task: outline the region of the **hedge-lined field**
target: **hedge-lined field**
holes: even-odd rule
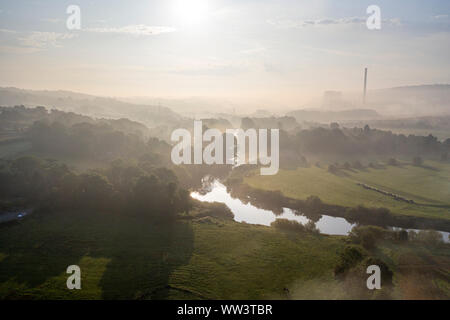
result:
[[[252,187],[267,190],[280,190],[285,196],[298,199],[305,199],[309,196],[313,195],[317,196],[326,203],[352,207],[363,205],[370,207],[386,207],[396,214],[446,219],[450,219],[450,164],[429,161],[425,161],[423,166],[402,165],[394,166],[385,165],[378,168],[351,169],[349,170],[341,169],[335,174],[328,172],[325,166],[321,168],[314,166],[307,168],[298,168],[294,170],[280,170],[277,175],[269,176],[254,175],[245,178],[244,182]],[[415,204],[411,204],[393,199],[393,198],[357,185],[358,182],[414,200]]]

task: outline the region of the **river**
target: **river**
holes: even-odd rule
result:
[[[233,198],[227,190],[226,186],[215,179],[208,187],[206,192],[192,192],[191,197],[204,202],[218,202],[226,204],[230,209],[234,215],[234,220],[238,222],[245,222],[251,224],[257,224],[269,226],[274,221],[279,218],[294,220],[302,224],[305,224],[310,221],[307,217],[299,214],[293,210],[285,207],[281,215],[276,215],[273,211],[261,209],[249,203],[245,204],[239,199]],[[323,215],[316,223],[316,227],[324,234],[335,235],[347,235],[355,225],[350,223],[344,218]],[[445,242],[449,242],[449,233],[445,232],[439,231],[443,236]]]

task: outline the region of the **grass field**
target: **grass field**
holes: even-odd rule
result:
[[[399,299],[405,299],[409,300],[414,299],[450,299],[450,251],[448,247],[436,248],[426,245],[415,244],[414,246],[407,246],[396,243],[386,242],[379,245],[375,255],[387,262],[394,273],[395,285],[393,296]]]
[[[340,170],[339,174],[329,173],[326,169],[313,166],[306,168],[299,168],[295,170],[280,170],[277,175],[271,176],[252,175],[243,181],[252,187],[267,190],[279,190],[286,196],[298,199],[305,199],[309,196],[314,195],[319,197],[326,203],[352,207],[360,205],[371,207],[383,207],[388,208],[395,214],[437,218],[450,219],[450,165],[437,162],[426,161],[422,167],[408,165],[394,166],[387,166],[377,169],[369,168],[361,170]],[[356,184],[359,182],[414,200],[416,204],[411,204],[395,200],[393,198],[371,190],[367,190]]]
[[[393,132],[394,133],[399,134],[403,134],[407,136],[411,134],[413,135],[422,136],[427,136],[431,134],[432,135],[436,137],[441,141],[443,141],[449,138],[450,138],[450,130],[446,130],[442,129],[443,130],[435,129],[410,129],[390,128],[382,128],[380,129],[386,131],[388,130]]]
[[[351,291],[335,279],[333,271],[346,244],[345,237],[281,232],[274,228],[214,219],[194,221],[178,221],[171,225],[156,225],[145,219],[111,214],[65,213],[40,214],[36,213],[17,224],[0,226],[0,299],[287,299],[285,287],[292,299],[323,299],[354,298]],[[448,247],[433,249],[425,247],[417,248],[410,245],[388,245],[381,246],[377,253],[395,272],[395,298],[441,298],[450,297],[449,286],[449,273],[450,254]],[[69,265],[79,265],[81,269],[81,290],[68,290],[65,285],[68,275],[64,272]],[[417,265],[423,268],[418,274]]]
[[[222,221],[212,224],[196,222],[178,222],[172,227],[147,223],[135,218],[101,214],[48,214],[41,216],[31,216],[19,224],[1,227],[0,240],[0,298],[79,299],[119,299],[152,298],[227,299],[248,298],[257,299],[283,296],[283,289],[295,281],[316,279],[326,282],[334,282],[333,269],[337,260],[339,251],[345,244],[340,238],[317,235],[289,235],[268,227],[247,225],[229,221]],[[82,290],[69,291],[66,287],[67,275],[65,271],[68,265],[80,265],[82,276]]]

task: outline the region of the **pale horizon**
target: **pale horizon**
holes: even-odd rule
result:
[[[450,45],[447,40],[450,30],[450,5],[445,0],[425,4],[420,1],[377,1],[381,11],[381,30],[369,30],[366,25],[368,1],[341,1],[339,5],[328,0],[311,3],[306,1],[247,1],[193,0],[186,4],[177,0],[120,2],[99,1],[94,4],[82,0],[77,3],[81,11],[81,30],[69,30],[66,26],[68,2],[52,1],[0,1],[0,86],[42,90],[64,90],[100,96],[121,98],[125,97],[185,99],[192,97],[227,100],[240,104],[251,106],[260,104],[286,108],[302,107],[322,97],[324,90],[361,93],[364,67],[369,69],[368,90],[412,85],[450,83],[449,68]]]

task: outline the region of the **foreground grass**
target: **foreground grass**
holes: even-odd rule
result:
[[[334,282],[333,270],[338,258],[338,254],[344,245],[342,238],[317,235],[289,235],[268,227],[247,225],[230,221],[218,220],[209,223],[199,222],[177,222],[173,225],[155,224],[140,218],[103,214],[60,213],[31,216],[19,224],[0,227],[0,299],[7,299],[156,299],[188,298],[193,299],[242,299],[285,298],[284,288],[288,288],[296,281],[318,281],[326,283]],[[67,290],[66,285],[67,275],[65,271],[68,265],[80,265],[82,273],[82,290]],[[329,293],[330,298],[342,296],[343,292]]]
[[[172,224],[157,224],[143,217],[120,216],[115,214],[85,213],[36,213],[20,223],[0,226],[0,299],[288,299],[342,299],[357,298],[349,287],[335,279],[333,271],[347,243],[346,237],[318,235],[306,233],[288,233],[269,227],[246,224],[212,218],[195,219],[191,221],[177,221]],[[408,299],[421,298],[449,298],[450,268],[450,252],[447,245],[438,248],[418,247],[412,243],[400,244],[386,243],[377,248],[376,255],[386,262],[394,272],[395,289],[392,298]],[[66,267],[73,264],[81,266],[82,290],[67,290],[66,285]],[[366,273],[360,276],[365,285]]]
[[[404,299],[408,300],[417,299],[450,299],[450,254],[449,245],[445,246],[432,246],[425,244],[416,243],[413,245],[407,245],[390,242],[384,242],[379,245],[374,254],[387,263],[394,272],[394,277],[395,285],[393,297],[397,299]]]
[[[368,168],[361,170],[341,170],[339,174],[331,174],[324,168],[312,167],[293,170],[280,170],[277,175],[271,176],[252,175],[243,181],[252,187],[267,190],[279,190],[286,196],[298,199],[305,199],[309,196],[314,195],[319,197],[326,203],[352,207],[360,205],[371,207],[384,207],[389,209],[395,214],[444,219],[450,219],[450,165],[437,162],[426,161],[422,167],[408,165],[396,166],[387,166],[377,169]],[[357,186],[358,181],[402,196],[408,199],[414,200],[417,204],[410,204],[395,200],[388,196]]]

